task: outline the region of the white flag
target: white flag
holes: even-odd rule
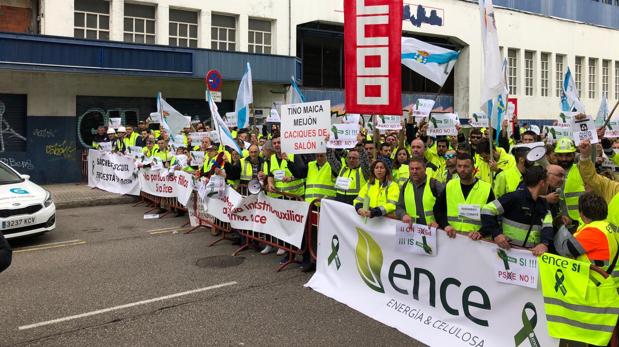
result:
[[[237,115],[238,128],[240,129],[249,127],[249,105],[253,102],[253,98],[252,75],[250,65],[251,64],[247,63],[245,72],[240,82],[235,103],[235,112]]]
[[[290,100],[289,104],[295,104],[302,103],[306,102],[305,96],[304,96],[295,80],[294,76],[291,76],[291,85],[289,89],[290,96]]]
[[[600,105],[595,121],[595,126],[599,128],[603,126],[606,119],[610,112],[608,103],[606,95],[603,95],[601,101]]]
[[[161,116],[161,123],[164,128],[169,134],[171,139],[175,142],[175,137],[178,137],[181,132],[184,128],[189,126],[188,122],[185,116],[176,110],[169,104],[165,101],[160,93],[158,93],[157,107],[157,111]]]
[[[500,54],[494,10],[492,0],[479,0],[481,19],[481,27],[483,48],[484,66],[484,78],[482,83],[481,96],[481,100],[482,106],[499,95],[504,94],[506,87],[506,83],[502,73],[502,67],[503,63]]]
[[[215,129],[218,135],[220,144],[227,146],[237,151],[240,155],[242,152],[236,141],[234,139],[225,123],[221,117],[218,112],[218,108],[214,101],[213,102],[212,96],[208,93],[209,106]]]
[[[576,87],[574,79],[568,65],[565,75],[562,88],[561,99],[561,107],[562,111],[567,112],[572,112],[585,113],[585,107],[579,99],[579,93]]]
[[[458,58],[459,52],[454,51],[432,45],[416,39],[407,37],[403,37],[401,42],[402,52],[401,60],[403,65],[418,73],[426,78],[431,80],[437,84],[443,86]]]

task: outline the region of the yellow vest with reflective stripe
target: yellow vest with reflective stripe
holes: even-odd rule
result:
[[[387,182],[383,185],[375,183],[376,184],[370,184],[369,182],[363,186],[353,204],[363,203],[367,196],[369,199],[369,208],[379,208],[383,211],[385,215],[395,211],[400,190],[398,185],[394,182]]]
[[[410,174],[409,167],[407,164],[401,164],[399,168],[398,169],[394,169],[392,173],[393,181],[397,183],[402,188],[409,178]]]
[[[303,196],[305,190],[304,183],[304,179],[295,179],[289,182],[286,182],[275,180],[275,188],[279,191],[299,196]],[[270,171],[271,174],[278,170],[283,170],[286,177],[293,177],[292,173],[288,169],[287,161],[282,161],[279,164],[276,155],[271,156]],[[294,155],[290,154],[288,156],[288,161],[294,161]]]
[[[458,231],[469,232],[478,231],[481,227],[481,220],[479,221],[464,217],[459,215],[458,206],[462,204],[477,205],[481,208],[486,205],[491,189],[490,184],[478,179],[465,200],[461,187],[461,181],[459,180],[451,180],[447,183],[446,190],[447,214],[449,224]]]
[[[305,194],[305,201],[310,203],[316,199],[327,197],[334,197],[335,195],[334,180],[330,164],[327,161],[319,170],[316,161],[308,162],[308,171],[306,179]]]
[[[496,177],[494,181],[493,191],[497,199],[506,194],[515,191],[522,179],[522,175],[520,171],[517,166],[513,167],[499,173]]]
[[[343,190],[336,187],[336,194],[347,196],[357,196],[360,191],[360,187],[364,186],[367,182],[362,172],[361,167],[356,167],[358,168],[350,170],[347,166],[343,165],[342,166],[338,177],[350,178],[350,184],[348,190]]]
[[[430,183],[431,179],[426,177],[426,183],[424,189],[422,200],[422,204],[426,223],[426,225],[431,223],[435,221],[433,210],[435,204],[436,198],[433,194],[431,188]],[[407,214],[412,217],[418,218],[415,198],[414,189],[412,182],[410,180],[406,182],[404,189],[404,201]]]
[[[596,221],[580,226],[574,235],[576,238],[583,228],[592,227],[598,229],[605,235],[608,243],[609,253],[609,257],[608,261],[604,261],[604,266],[600,266],[603,270],[608,271],[610,264],[616,255],[619,247],[618,242],[619,233],[615,226],[605,221]],[[611,275],[615,278],[615,280],[619,285],[619,271],[616,264]],[[586,254],[583,254],[576,259],[588,263],[592,263]],[[591,275],[599,281],[601,278],[598,273],[592,272]]]
[[[619,193],[617,193],[610,202],[608,206],[608,214],[607,221],[612,224],[619,228]]]
[[[561,196],[561,203],[563,203],[567,209],[567,214],[572,220],[577,221],[582,225],[582,221],[580,218],[578,208],[578,202],[579,198],[585,191],[585,187],[578,168],[575,163],[570,169],[565,180]]]
[[[249,158],[249,157],[245,158],[241,158],[240,160],[241,172],[240,176],[240,180],[244,181],[248,181],[252,180],[253,176],[253,167]]]

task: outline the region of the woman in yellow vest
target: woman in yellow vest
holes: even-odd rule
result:
[[[388,165],[383,160],[375,160],[371,166],[370,174],[370,178],[366,184],[362,186],[358,196],[354,201],[355,208],[360,216],[374,218],[372,217],[384,216],[394,212],[396,207],[399,196],[399,186],[392,179],[391,172],[387,169]]]
[[[408,179],[409,177],[409,172],[408,163],[410,156],[408,152],[405,148],[399,147],[396,152],[392,170],[393,181],[397,183],[401,188]]]

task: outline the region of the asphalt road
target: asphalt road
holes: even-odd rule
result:
[[[177,232],[187,218],[168,217],[158,220],[144,220],[142,215],[147,208],[128,205],[80,208],[57,211],[57,230],[39,237],[11,242],[15,249],[12,267],[0,275],[0,346],[278,346],[302,345],[323,346],[341,345],[346,346],[421,346],[421,344],[403,334],[303,286],[312,275],[302,273],[295,265],[277,274],[278,257],[274,255],[263,256],[254,251],[246,251],[236,258],[229,257],[236,247],[227,242],[208,248],[208,243],[214,239],[206,229],[189,234]]]

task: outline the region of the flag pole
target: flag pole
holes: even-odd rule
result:
[[[617,101],[617,102],[610,113],[609,114],[602,127],[603,128],[607,127],[610,121],[612,116],[616,110],[619,105],[619,101]]]

